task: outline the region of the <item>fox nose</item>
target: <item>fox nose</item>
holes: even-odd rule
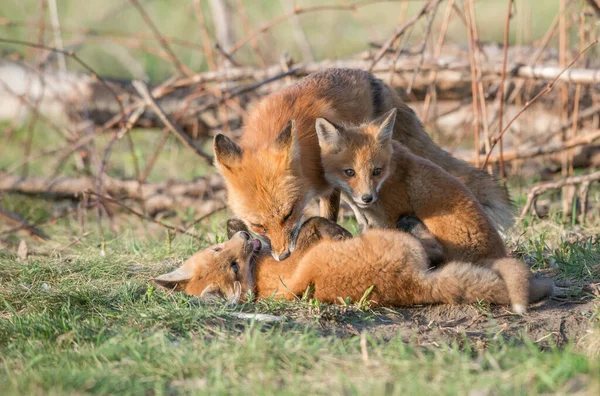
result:
[[[279,258],[279,261],[282,261],[289,257],[291,253],[289,250],[286,251],[280,254],[278,258]]]
[[[361,198],[364,203],[371,203],[373,200],[373,196],[370,194],[365,194],[364,196],[363,194]]]
[[[244,231],[240,231],[240,235],[244,240],[248,240],[250,239],[250,235],[246,232]]]

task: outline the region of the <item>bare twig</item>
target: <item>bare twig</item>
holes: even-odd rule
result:
[[[52,25],[54,37],[55,47],[60,50],[64,50],[61,32],[59,16],[58,15],[58,10],[56,0],[49,0],[49,6]],[[59,68],[62,72],[66,71],[66,62],[64,54],[59,54],[58,58]]]
[[[148,105],[152,108],[163,123],[185,146],[191,149],[206,161],[209,165],[213,165],[213,157],[205,152],[195,144],[195,142],[184,132],[174,124],[156,102],[151,93],[148,87],[144,82],[138,81],[133,81],[132,85],[144,99]]]
[[[435,84],[437,76],[437,69],[435,69],[430,73],[429,82],[430,82],[424,102],[422,114],[422,119],[424,123],[427,123],[429,116],[429,111],[431,102],[436,100],[437,96]],[[440,30],[440,32],[434,53],[434,58],[439,58],[441,54],[447,31],[451,15],[452,15],[452,9],[455,0],[449,0]]]
[[[98,197],[100,201],[103,201],[115,204],[121,207],[131,213],[141,218],[149,221],[172,231],[181,233],[193,237],[194,239],[201,240],[198,236],[179,226],[172,226],[148,216],[141,213],[131,208],[124,204],[119,201],[101,194],[98,194],[91,190],[87,190],[86,193],[94,196]]]
[[[223,205],[219,207],[218,207],[211,211],[203,215],[196,219],[190,224],[189,228],[193,227],[199,223],[224,210],[227,209],[227,205]]]
[[[303,56],[304,61],[313,62],[314,58],[313,52],[309,41],[301,23],[298,16],[294,14],[290,19],[290,21],[295,37],[296,41],[299,46]],[[293,12],[296,7],[295,0],[282,0],[283,5],[287,11],[289,13]]]
[[[484,166],[487,165],[493,149],[498,141],[510,127],[515,120],[534,103],[542,96],[547,93],[551,91],[554,85],[561,75],[573,65],[587,50],[597,44],[599,40],[595,40],[582,50],[554,79],[546,85],[545,89],[539,92],[535,97],[530,100],[526,102],[522,109],[509,121],[505,128],[501,131],[499,135],[492,143],[490,151],[488,152]]]
[[[322,5],[307,7],[302,7],[298,6],[291,12],[280,16],[273,19],[249,34],[243,39],[234,44],[229,51],[229,54],[233,54],[246,44],[260,35],[267,31],[274,26],[296,15],[312,12],[327,11],[353,11],[361,7],[379,3],[396,2],[400,0],[367,0],[350,4],[338,5]]]
[[[91,232],[86,232],[73,240],[73,241],[63,247],[59,248],[56,252],[57,253],[63,252],[79,242],[91,234]]]
[[[472,102],[473,110],[473,120],[474,152],[476,156],[475,161],[475,166],[479,168],[480,137],[479,121],[481,108],[479,106],[477,79],[477,66],[475,62],[475,54],[474,56],[475,48],[475,41],[473,34],[471,15],[467,8],[470,7],[471,1],[469,0],[465,0],[464,4],[465,8],[465,12],[467,32],[469,52],[469,59],[471,75],[471,88],[473,100]]]
[[[406,90],[407,95],[410,95],[412,92],[413,85],[416,79],[416,78],[422,67],[424,62],[426,46],[430,36],[431,30],[433,23],[439,4],[442,0],[435,0],[429,13],[426,24],[426,30],[424,35],[419,49],[417,50],[420,54],[419,64],[415,70],[412,78]]]
[[[50,239],[50,237],[44,232],[28,222],[17,214],[1,206],[0,207],[0,217],[4,218],[8,221],[19,224],[19,229],[25,229],[33,235],[45,240]]]
[[[499,104],[498,117],[498,134],[502,131],[504,111],[504,94],[506,74],[506,70],[508,51],[508,44],[510,24],[512,5],[513,7],[513,0],[509,0],[507,13],[505,21],[503,44],[503,58],[501,78],[498,97]],[[503,142],[500,138],[500,176],[503,181],[505,180],[505,173],[503,155]]]
[[[536,198],[540,195],[548,191],[562,188],[565,186],[571,186],[584,183],[588,183],[600,180],[600,170],[591,174],[569,177],[556,181],[541,184],[534,187],[529,190],[526,203],[521,213],[520,217],[521,221],[529,212]]]
[[[212,49],[213,45],[212,46],[211,41],[206,24],[206,19],[199,0],[194,0],[193,3],[194,8],[198,22],[199,23],[202,37],[202,47],[209,69],[214,70],[216,66]]]
[[[558,153],[578,147],[592,144],[599,140],[600,140],[600,131],[596,130],[582,135],[579,135],[567,141],[563,141],[535,147],[527,149],[505,152],[502,159],[506,162],[522,159],[531,159],[540,156]],[[488,163],[495,163],[500,161],[500,155],[493,155],[488,158]],[[475,159],[471,157],[472,158],[462,158],[474,164]]]
[[[180,73],[187,75],[192,75],[193,73],[190,69],[185,66],[176,56],[165,39],[144,9],[141,5],[138,0],[128,0],[133,4],[140,14],[145,22],[151,29],[155,37],[159,42],[161,46],[169,55],[171,61],[175,66]]]
[[[393,44],[407,29],[413,25],[423,16],[429,12],[433,3],[429,2],[419,10],[420,11],[396,28],[394,33],[382,46],[379,51],[375,55],[371,64],[368,70],[372,71],[375,66],[383,57],[387,51],[391,48]],[[436,8],[439,3],[439,1],[435,1]]]

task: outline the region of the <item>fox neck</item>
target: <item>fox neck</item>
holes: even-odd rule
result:
[[[281,290],[286,287],[281,283],[287,284],[289,279],[291,278],[297,266],[297,260],[293,255],[289,258],[280,262],[275,260],[271,255],[264,256],[257,265],[255,272],[254,291],[255,296],[260,297],[269,297],[277,290]]]

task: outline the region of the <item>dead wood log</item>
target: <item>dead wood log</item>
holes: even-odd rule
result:
[[[207,213],[223,206],[225,193],[223,181],[219,175],[213,175],[188,182],[170,181],[159,183],[145,183],[140,186],[136,180],[120,180],[104,175],[103,180],[103,193],[120,200],[128,199],[138,201],[148,213],[155,214],[159,212],[185,209],[190,208],[201,214]],[[90,177],[67,177],[57,178],[31,177],[24,179],[17,177],[5,175],[0,175],[0,191],[36,195],[42,195],[55,197],[77,199],[84,191],[95,189],[95,179]]]
[[[368,69],[373,63],[370,58],[315,62],[295,65],[291,72],[278,65],[263,68],[237,67],[201,73],[166,83],[151,90],[163,112],[186,132],[195,131],[201,136],[206,136],[209,130],[221,128],[224,122],[228,123],[229,129],[237,129],[240,124],[239,115],[222,121],[216,107],[223,105],[223,97],[235,96],[238,108],[245,108],[250,101],[278,89],[292,81],[314,72],[333,67]],[[89,75],[78,73],[64,73],[48,70],[40,71],[21,63],[3,61],[0,65],[0,99],[4,105],[0,109],[0,120],[23,119],[31,110],[21,102],[37,103],[42,114],[53,120],[74,123],[90,122],[97,126],[111,125],[120,113],[119,105],[108,88]],[[471,96],[471,85],[468,58],[461,47],[447,46],[440,57],[424,57],[408,54],[397,60],[384,57],[374,67],[372,72],[387,81],[390,75],[390,69],[394,70],[393,86],[404,90],[413,79],[411,95],[407,100],[423,100],[431,84],[430,71],[436,70],[436,93],[438,100],[460,100]],[[540,59],[540,65],[530,67],[518,62],[532,51],[525,47],[521,50],[511,49],[509,57],[514,63],[507,66],[510,78],[539,80],[541,90],[544,81],[551,80],[561,71],[552,52],[548,50]],[[561,76],[558,81],[577,83],[589,86],[597,86],[600,82],[600,71],[592,67],[585,69],[571,69]],[[482,65],[482,81],[494,81],[498,79],[502,71],[501,53],[495,45],[484,47],[490,59]],[[139,96],[131,81],[106,79],[111,89],[118,93],[125,108],[139,101]],[[162,128],[161,116],[148,108],[137,122],[135,127],[152,128]],[[490,92],[490,100],[495,92]]]
[[[503,153],[503,160],[509,162],[514,160],[535,158],[535,157],[557,153],[581,146],[588,145],[600,140],[600,130],[588,131],[590,130],[580,130],[581,135],[564,142],[553,142],[547,145],[512,151],[510,151]],[[460,158],[472,164],[476,163],[474,156],[461,155]],[[489,163],[499,162],[500,158],[500,154],[495,154],[489,157]],[[484,161],[486,156],[480,156],[480,161]]]
[[[557,181],[548,182],[540,184],[529,189],[526,203],[521,212],[520,219],[521,220],[527,215],[538,196],[548,191],[560,189],[565,186],[582,185],[580,196],[582,203],[582,212],[581,219],[585,218],[585,213],[587,209],[587,195],[589,191],[589,184],[593,182],[600,181],[600,170],[589,174],[565,178]]]

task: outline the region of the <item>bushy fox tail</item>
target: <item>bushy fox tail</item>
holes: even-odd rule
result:
[[[426,277],[427,289],[431,290],[431,303],[444,303],[448,304],[465,303],[474,303],[482,300],[488,302],[501,305],[508,305],[512,303],[506,285],[499,275],[491,270],[468,263],[460,262],[451,262],[438,269],[428,273]]]
[[[528,303],[538,301],[551,295],[554,288],[552,280],[532,279],[530,271],[525,264],[513,259],[506,259],[492,260],[484,266],[462,262],[450,262],[439,269],[428,273],[426,282],[431,290],[431,302],[436,302],[452,304],[457,303],[470,303],[482,301],[500,305],[510,305],[515,313],[522,314],[526,311]]]

